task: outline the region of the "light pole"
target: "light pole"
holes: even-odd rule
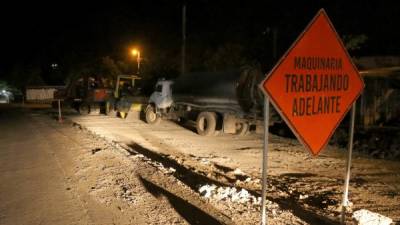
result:
[[[137,56],[136,61],[137,59],[137,74],[139,74],[140,68],[140,63],[141,59],[140,55],[140,51],[135,48],[136,49],[132,49],[131,52],[131,53],[133,56]]]

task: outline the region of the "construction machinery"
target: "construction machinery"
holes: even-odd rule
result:
[[[97,115],[101,113],[106,114],[112,114],[115,112],[125,112],[122,108],[118,110],[117,104],[121,105],[121,102],[127,102],[127,97],[137,94],[139,89],[134,85],[136,80],[141,79],[135,75],[118,75],[115,81],[109,78],[105,78],[100,76],[83,76],[73,80],[67,86],[65,93],[62,94],[65,101],[69,102],[72,107],[77,110],[80,114],[85,115],[90,114]]]
[[[146,122],[150,124],[156,124],[163,118],[177,120],[186,120],[195,121],[197,133],[204,136],[213,135],[217,129],[225,133],[232,133],[242,135],[246,134],[250,129],[259,130],[262,125],[262,110],[263,96],[257,87],[264,75],[258,69],[252,68],[246,68],[241,70],[236,70],[221,72],[205,72],[185,74],[174,80],[159,80],[156,85],[153,93],[150,97],[145,113]]]

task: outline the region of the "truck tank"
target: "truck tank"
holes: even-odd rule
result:
[[[233,70],[221,72],[198,72],[185,74],[177,78],[174,82],[172,95],[175,103],[186,103],[202,106],[221,108],[230,108],[237,112],[248,113],[253,113],[260,114],[262,111],[263,95],[259,89],[258,85],[264,77],[260,70],[252,68],[246,68],[239,70]]]

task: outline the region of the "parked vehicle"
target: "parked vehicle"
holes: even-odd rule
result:
[[[0,103],[9,103],[9,97],[1,93],[0,94]]]
[[[116,85],[113,93],[113,98],[108,99],[106,103],[106,114],[113,115],[117,114],[122,118],[126,118],[133,115],[140,116],[140,112],[142,111],[142,105],[146,103],[147,98],[141,95],[141,88],[137,85],[137,81],[141,79],[139,76],[133,75],[119,75],[117,78]]]
[[[204,136],[209,136],[214,134],[217,129],[225,133],[244,135],[251,129],[257,131],[262,124],[262,113],[263,95],[259,90],[258,85],[264,76],[259,70],[252,68],[247,68],[239,71],[190,73],[182,75],[175,80],[160,80],[156,83],[154,91],[149,99],[149,103],[145,110],[145,119],[148,124],[158,124],[162,118],[176,120],[190,120],[195,121],[197,133]]]
[[[65,87],[63,86],[27,86],[25,92],[25,100],[26,102],[35,103],[50,103],[56,100],[58,98],[57,97],[56,93],[65,89]]]
[[[107,114],[112,114],[118,111],[117,107],[117,103],[120,102],[121,98],[134,94],[135,80],[140,79],[137,75],[118,75],[114,84],[107,78],[96,76],[82,76],[70,82],[64,92],[58,92],[55,94],[69,103],[81,114],[85,115],[88,114],[98,114],[102,113]]]

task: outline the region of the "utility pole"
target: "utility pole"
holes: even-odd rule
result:
[[[277,61],[277,50],[278,34],[278,30],[275,26],[272,30],[272,48],[273,46],[272,50],[273,60]]]
[[[186,51],[186,3],[184,3],[182,9],[182,47],[181,58],[181,73],[182,75],[185,73],[185,69]]]

